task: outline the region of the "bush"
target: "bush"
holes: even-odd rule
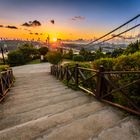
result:
[[[127,54],[132,54],[138,51],[140,51],[140,41],[137,40],[136,42],[129,44],[127,48],[125,49],[124,54],[129,55]]]
[[[45,57],[46,53],[47,55],[48,49],[47,47],[42,47],[38,49],[38,50],[40,54],[40,55],[44,55]]]
[[[137,53],[127,55],[123,55],[115,59],[115,63],[114,68],[116,70],[140,70],[140,52],[135,52]]]
[[[69,66],[69,67],[73,67],[77,64],[80,66],[78,67],[91,68],[92,68],[92,65],[90,63],[86,62],[77,62],[79,63],[75,62],[72,62],[64,64],[64,67]]]
[[[60,63],[62,60],[62,53],[58,52],[54,51],[56,52],[48,52],[47,56],[46,57],[47,59],[50,63],[55,65]]]
[[[11,67],[12,66],[16,66],[25,64],[26,62],[22,53],[18,50],[15,50],[8,53],[8,60],[7,60]]]
[[[84,61],[84,57],[81,55],[75,55],[73,58],[74,61],[79,61],[83,62]]]
[[[34,56],[38,54],[38,52],[36,48],[33,48],[35,47],[31,44],[26,44],[22,45],[20,48],[19,46],[19,50],[22,54],[25,60],[25,62],[28,62],[32,60]]]
[[[0,65],[0,72],[5,71],[9,68],[9,65]]]
[[[71,49],[70,48],[69,52],[64,54],[63,57],[63,58],[68,59],[70,59],[70,61],[73,57],[73,50]]]
[[[106,70],[112,70],[113,68],[115,59],[111,58],[100,58],[102,59],[95,60],[93,63],[93,68],[98,70],[101,64],[105,69]]]

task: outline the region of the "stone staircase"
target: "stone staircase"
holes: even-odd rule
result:
[[[65,86],[59,81],[54,77],[50,75],[49,70],[49,64],[40,64],[38,65],[30,65],[19,67],[13,68],[16,79],[14,86],[10,91],[6,99],[0,105],[0,140],[140,140],[140,123],[139,119],[133,116],[125,116],[123,112],[115,108],[97,101],[94,97],[87,95],[80,91],[74,91],[70,89]]]

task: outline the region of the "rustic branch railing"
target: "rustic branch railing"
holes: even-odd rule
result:
[[[96,70],[80,67],[77,64],[73,67],[65,66],[67,67],[59,66],[51,66],[51,74],[57,77],[57,79],[64,80],[67,82],[67,85],[73,85],[90,94],[94,95],[97,99],[115,106],[128,111],[135,114],[140,115],[140,91],[135,92],[139,97],[138,101],[136,98],[132,98],[134,95],[133,90],[130,89],[132,88],[136,88],[133,86],[139,86],[140,88],[140,71],[105,71],[102,65],[98,71]],[[115,101],[115,100],[119,100],[120,97],[124,103],[119,103],[119,101]]]
[[[0,101],[2,101],[6,95],[12,85],[14,81],[14,78],[12,69],[8,69],[7,71],[0,72]]]

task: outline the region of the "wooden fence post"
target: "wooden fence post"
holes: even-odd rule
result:
[[[78,86],[78,64],[76,64],[75,67],[75,84],[77,88]]]
[[[60,79],[63,80],[63,67],[61,65],[60,70]]]
[[[96,92],[96,96],[99,100],[102,94],[103,89],[104,85],[103,87],[104,83],[103,82],[104,80],[102,71],[103,73],[104,71],[104,67],[101,65],[99,69],[99,72],[97,74],[97,81]]]
[[[58,80],[59,74],[59,68],[57,64],[56,69],[56,77]]]
[[[69,75],[68,70],[69,66],[66,66],[66,78],[67,84],[68,86],[69,79]]]
[[[0,72],[0,96],[3,96],[4,92],[4,90],[2,78],[2,74]]]

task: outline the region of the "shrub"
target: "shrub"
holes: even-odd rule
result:
[[[44,55],[45,57],[46,53],[47,55],[48,49],[47,47],[42,47],[38,49],[38,50],[40,54],[40,55]]]
[[[75,55],[73,58],[74,61],[82,61],[80,62],[84,61],[84,57],[81,55]]]
[[[25,44],[20,47],[19,48],[20,53],[21,52],[24,57],[25,61],[28,62],[32,60],[34,56],[38,53],[36,48],[33,48],[35,47],[31,44]]]
[[[69,66],[69,67],[73,67],[77,64],[80,66],[78,67],[91,68],[92,66],[90,63],[86,62],[77,62],[79,63],[75,62],[72,62],[64,64],[64,67]]]
[[[48,61],[52,64],[57,65],[55,64],[59,64],[62,60],[62,53],[58,52],[54,51],[56,52],[48,52],[47,56],[46,56]]]
[[[93,63],[93,68],[98,70],[101,64],[105,69],[106,70],[112,70],[113,68],[115,59],[111,58],[100,58],[102,59],[95,60]]]
[[[123,54],[124,50],[121,48],[116,48],[116,50],[115,48],[111,54],[111,57],[117,57]]]
[[[18,50],[15,50],[8,53],[8,60],[7,60],[11,67],[12,66],[16,66],[25,64],[26,62],[22,53]]]
[[[0,72],[5,71],[9,68],[9,65],[0,65]]]
[[[140,70],[140,58],[139,60],[140,56],[140,52],[135,52],[137,53],[127,55],[123,55],[117,58],[116,59],[114,69],[117,70]]]
[[[136,42],[129,44],[127,48],[125,49],[124,54],[128,55],[129,54],[136,53],[134,52],[140,51],[140,41],[137,40]]]
[[[73,51],[74,50],[70,49],[69,52],[64,54],[63,57],[63,58],[68,59],[72,59],[73,57]]]

